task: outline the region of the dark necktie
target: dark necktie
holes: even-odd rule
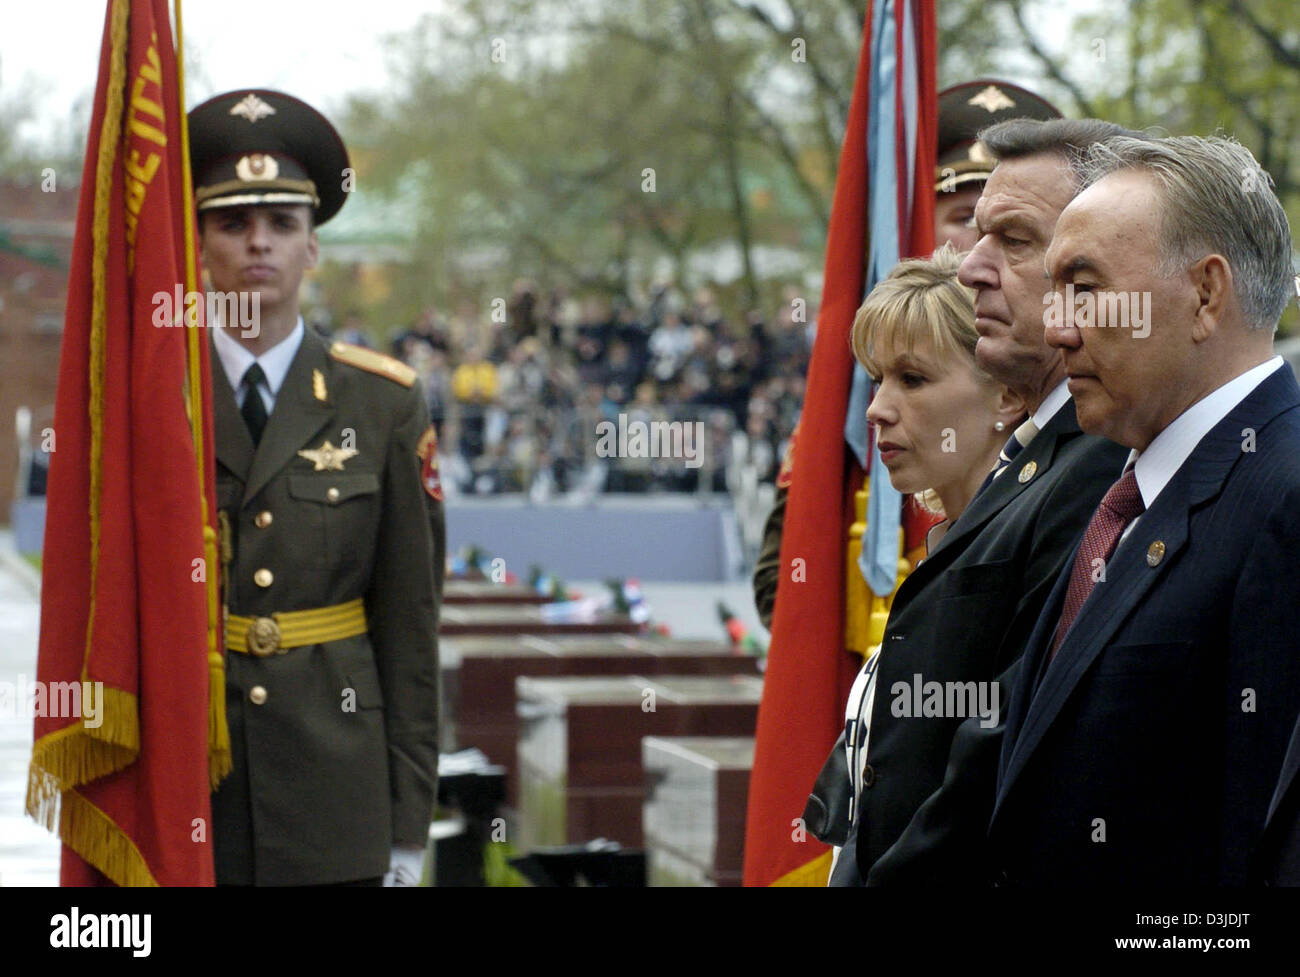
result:
[[[266,377],[260,365],[254,362],[244,374],[241,384],[245,391],[241,412],[253,441],[254,445],[258,445],[267,422],[268,415],[265,405],[258,389],[259,384],[266,382]]]
[[[1095,560],[1101,559],[1103,567],[1113,554],[1125,528],[1133,519],[1145,510],[1133,468],[1129,468],[1118,482],[1108,490],[1088,525],[1074,562],[1060,620],[1054,636],[1051,652],[1052,659],[1096,583]]]
[[[977,491],[976,496],[986,488],[1007,469],[1018,455],[1028,444],[1039,431],[1031,418],[1021,424],[1008,439],[1005,445],[1000,451],[997,463],[982,483]]]

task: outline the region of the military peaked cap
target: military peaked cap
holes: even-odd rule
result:
[[[189,112],[189,142],[196,203],[199,212],[220,207],[263,204],[307,204],[314,209],[314,224],[322,225],[339,211],[346,199],[344,183],[349,162],[347,152],[337,131],[321,113],[297,98],[267,89],[242,89],[213,97]]]
[[[1017,85],[990,79],[979,79],[946,88],[938,94],[938,139],[935,192],[951,191],[969,184],[987,182],[995,162],[976,138],[980,130],[997,123],[1018,118],[1047,120],[1061,117],[1061,113],[1044,99]]]

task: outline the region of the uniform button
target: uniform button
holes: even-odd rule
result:
[[[876,775],[874,768],[869,764],[864,767],[863,776],[863,787],[870,787],[875,783]]]
[[[262,511],[257,514],[254,521],[256,527],[264,529],[271,525],[273,519],[271,511]]]
[[[327,490],[326,495],[327,499],[332,503],[337,502],[340,496],[339,488],[335,487],[331,487]]]
[[[252,688],[249,693],[249,698],[252,703],[258,705],[264,704],[267,699],[267,692],[265,688],[259,685]]]
[[[254,575],[254,582],[260,587],[265,588],[271,586],[274,578],[272,573],[269,569],[261,568],[256,571]]]

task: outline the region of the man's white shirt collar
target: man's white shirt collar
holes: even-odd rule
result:
[[[257,358],[235,339],[230,336],[225,328],[217,328],[214,337],[214,346],[232,389],[238,394],[242,378],[249,367],[256,361],[262,368],[272,400],[276,397],[303,339],[305,332],[303,318],[299,316],[294,328],[289,335]]]
[[[1144,506],[1148,509],[1202,439],[1261,383],[1285,363],[1281,356],[1276,356],[1224,384],[1188,408],[1155,437],[1143,452],[1133,449],[1125,466],[1133,464]]]
[[[1042,431],[1070,398],[1067,379],[1063,379],[1047,396],[1032,415],[1031,419],[1037,431]]]

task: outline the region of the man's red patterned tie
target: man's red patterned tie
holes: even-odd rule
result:
[[[1113,554],[1126,526],[1145,509],[1133,469],[1129,467],[1118,482],[1109,489],[1089,523],[1074,562],[1060,620],[1054,636],[1051,652],[1052,659],[1096,583],[1096,562],[1099,558],[1103,565]]]

